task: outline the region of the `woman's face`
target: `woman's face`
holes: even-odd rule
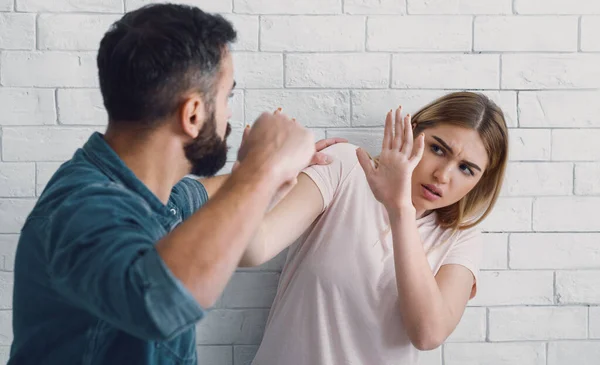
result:
[[[448,206],[458,201],[474,188],[481,178],[486,168],[489,159],[483,143],[477,131],[470,129],[448,124],[444,124],[423,130],[425,137],[425,143],[423,157],[415,169],[412,176],[412,200],[417,212],[417,216],[421,216],[424,212]]]

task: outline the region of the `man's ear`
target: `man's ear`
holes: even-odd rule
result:
[[[185,99],[185,100],[181,105],[179,115],[179,123],[181,126],[183,132],[193,138],[197,137],[202,127],[205,120],[206,113],[204,100],[199,95],[195,94]]]

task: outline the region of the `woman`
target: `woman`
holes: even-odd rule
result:
[[[401,118],[401,109],[387,114],[381,153],[373,162],[365,151],[349,144],[336,144],[323,151],[335,159],[330,165],[308,167],[299,177],[296,185],[283,200],[268,213],[260,232],[246,253],[242,265],[253,266],[266,262],[292,243],[268,320],[263,340],[253,363],[257,365],[378,364],[417,364],[419,350],[431,350],[442,344],[459,322],[468,301],[475,296],[481,249],[480,233],[475,228],[492,210],[500,191],[508,156],[508,134],[502,111],[486,97],[478,93],[460,92],[447,95],[433,102],[414,115]]]

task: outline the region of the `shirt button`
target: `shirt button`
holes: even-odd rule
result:
[[[170,212],[174,215],[178,214],[176,213],[178,212],[174,209],[170,209]]]

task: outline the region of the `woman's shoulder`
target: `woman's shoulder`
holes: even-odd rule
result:
[[[359,163],[356,150],[360,147],[356,145],[351,143],[337,143],[337,144],[330,146],[320,152],[327,154],[333,159],[332,164],[331,162],[332,167],[339,167],[344,171],[348,172],[358,165]]]

